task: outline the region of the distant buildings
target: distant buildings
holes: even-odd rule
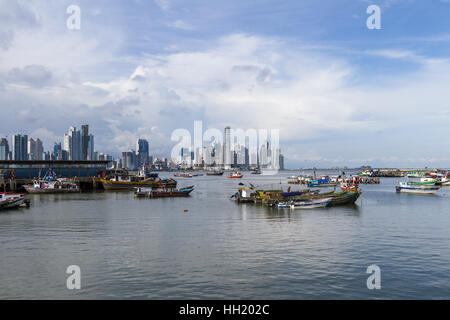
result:
[[[68,154],[68,160],[93,160],[94,156],[94,136],[89,134],[89,125],[82,125],[81,130],[77,130],[76,127],[70,127],[69,132],[64,135],[64,144],[63,148]]]
[[[16,134],[12,136],[12,160],[28,160],[28,154],[27,150],[28,144],[28,136],[26,135]]]
[[[9,144],[7,139],[5,138],[1,138],[0,141],[0,160],[10,160],[11,154],[10,156]]]
[[[199,147],[194,150],[190,147],[181,148],[179,156],[174,160],[177,167],[184,169],[191,168],[197,169],[208,168],[221,168],[227,170],[235,168],[246,169],[258,168],[271,170],[284,169],[284,157],[281,153],[278,143],[271,145],[271,141],[265,139],[258,144],[257,132],[253,129],[246,132],[239,130],[234,130],[227,126],[224,130],[223,142],[214,140],[210,144]]]
[[[102,153],[99,155],[94,148],[94,136],[89,133],[89,125],[82,125],[81,130],[77,130],[74,126],[70,127],[68,133],[64,134],[63,142],[55,142],[52,151],[44,151],[43,142],[38,138],[32,138],[27,135],[15,134],[11,137],[11,145],[7,138],[0,138],[0,160],[72,160],[76,161],[83,160],[113,160],[111,156]]]

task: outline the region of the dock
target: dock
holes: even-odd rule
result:
[[[41,160],[22,161],[6,160],[0,160],[0,190],[5,191],[23,191],[23,185],[29,184],[40,176],[43,177],[48,170],[52,170],[57,176],[68,178],[75,178],[83,191],[88,190],[103,189],[98,177],[105,172],[110,161],[96,161],[92,160],[76,161]]]

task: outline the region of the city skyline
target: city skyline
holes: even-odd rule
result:
[[[68,2],[2,2],[4,32],[0,32],[0,105],[12,118],[0,130],[0,137],[19,128],[26,128],[29,135],[47,141],[60,134],[73,123],[89,122],[97,130],[97,142],[105,153],[116,154],[133,146],[138,138],[152,138],[152,148],[156,154],[168,154],[171,149],[167,145],[172,131],[200,119],[210,127],[223,128],[228,125],[238,128],[280,128],[281,148],[285,151],[288,167],[327,167],[339,165],[354,167],[364,164],[381,167],[446,167],[450,162],[450,151],[439,144],[440,137],[446,134],[448,119],[448,91],[445,84],[449,79],[450,69],[448,31],[450,23],[444,14],[450,7],[449,1],[433,1],[430,8],[424,2],[405,0],[380,2],[382,24],[380,30],[371,30],[366,27],[368,1],[288,1],[281,5],[269,1],[242,6],[238,1],[205,5],[196,0],[187,5],[175,0],[157,1],[114,2],[106,5],[84,0],[78,2],[83,17],[80,30],[68,30],[66,24]],[[413,139],[415,148],[408,147]],[[15,17],[23,17],[20,24]]]

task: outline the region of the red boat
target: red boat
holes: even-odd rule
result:
[[[243,176],[244,175],[239,172],[235,172],[231,173],[229,176],[228,174],[228,178],[242,178]]]

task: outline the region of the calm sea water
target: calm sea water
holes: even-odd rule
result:
[[[239,182],[250,182],[264,188],[277,187],[296,172],[284,172],[276,176],[259,176],[247,174],[242,180],[205,176],[179,180],[179,186],[195,185],[196,189],[188,199],[133,199],[133,192],[100,192],[65,195],[31,195],[32,208],[0,212],[0,299],[7,299],[220,299],[384,299],[450,298],[450,187],[444,188],[435,196],[396,194],[394,188],[397,179],[382,179],[382,184],[361,186],[364,192],[356,206],[294,211],[271,209],[250,204],[239,205],[230,199]],[[66,267],[77,264],[81,269],[81,290],[67,290],[66,285]],[[381,290],[368,290],[366,268],[374,263],[381,268]]]

